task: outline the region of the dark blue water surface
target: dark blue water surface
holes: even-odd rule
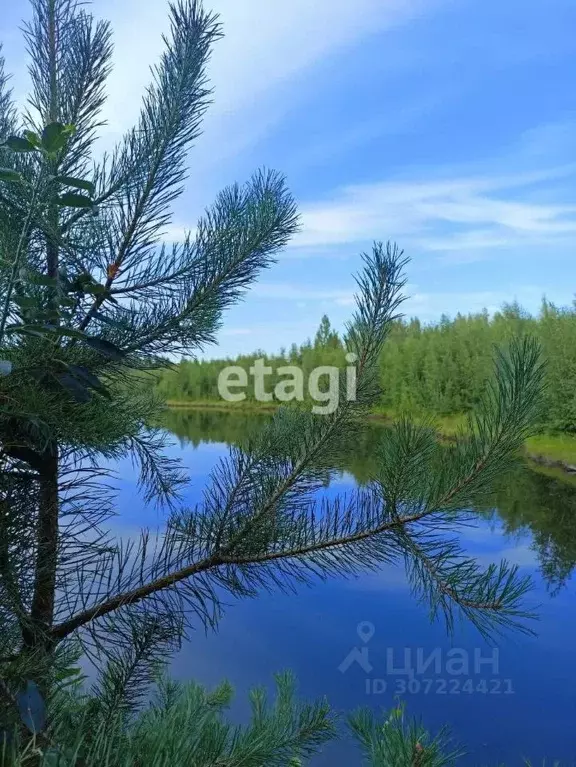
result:
[[[537,608],[536,637],[510,632],[489,645],[471,625],[459,625],[450,639],[442,623],[430,623],[426,606],[417,603],[411,595],[403,570],[388,567],[355,580],[337,579],[299,590],[296,595],[267,594],[229,606],[216,633],[206,634],[201,624],[174,660],[172,672],[180,679],[195,679],[212,687],[226,677],[237,689],[231,716],[241,722],[247,715],[247,690],[259,684],[273,690],[273,673],[287,668],[295,672],[303,698],[327,697],[336,711],[345,713],[361,705],[378,710],[391,707],[398,696],[406,703],[407,712],[423,719],[432,731],[447,723],[454,739],[468,750],[461,764],[521,764],[523,755],[536,762],[544,758],[576,764],[576,600],[573,571],[576,555],[576,486],[522,466],[505,480],[497,495],[498,511],[479,512],[477,524],[467,529],[463,538],[468,551],[484,563],[508,559],[534,578],[534,588],[528,602]],[[191,412],[170,416],[166,424],[175,440],[168,453],[181,456],[191,476],[186,502],[198,502],[211,470],[246,426],[246,416]],[[137,498],[135,474],[128,463],[119,467],[122,480],[119,532],[128,533],[142,526],[161,524],[163,512],[144,508]],[[340,767],[362,763],[356,747],[343,730],[343,738],[327,748],[313,764]],[[355,454],[347,468],[338,473],[325,492],[331,495],[352,489],[364,477],[371,456]]]

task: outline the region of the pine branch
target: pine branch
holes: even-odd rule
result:
[[[524,340],[512,347],[509,359],[501,356],[500,369],[508,382],[498,379],[505,397],[494,402],[488,394],[484,408],[476,415],[482,431],[460,439],[450,450],[429,442],[416,428],[410,433],[406,451],[392,449],[394,467],[384,462],[381,477],[376,477],[370,487],[344,506],[337,502],[317,508],[312,495],[318,486],[318,465],[312,462],[321,455],[331,462],[330,442],[336,440],[351,403],[342,404],[343,412],[306,427],[304,414],[280,413],[254,446],[247,448],[247,456],[236,452],[234,466],[217,471],[203,510],[192,515],[176,517],[166,537],[164,552],[152,569],[141,574],[142,580],[136,587],[98,603],[54,628],[56,639],[124,606],[136,604],[190,581],[190,601],[203,589],[210,599],[209,581],[212,577],[232,591],[248,592],[251,584],[271,582],[277,585],[287,578],[306,579],[308,574],[353,573],[398,559],[404,552],[415,585],[428,589],[431,604],[441,604],[450,629],[452,605],[463,610],[483,632],[528,617],[519,605],[530,583],[517,577],[516,569],[504,566],[481,571],[448,540],[426,539],[425,528],[420,533],[415,526],[429,523],[436,530],[458,524],[475,498],[484,494],[508,455],[516,449],[537,407],[538,382],[542,373],[536,346]],[[399,470],[422,462],[420,483],[398,484]],[[387,495],[388,480],[396,468],[396,487],[389,503]],[[166,574],[146,582],[146,575],[156,568],[164,569]],[[297,457],[293,460],[277,457],[278,446]],[[188,563],[176,569],[173,564],[188,557]]]
[[[92,767],[111,767],[115,765],[148,765],[152,767],[277,767],[302,764],[303,760],[316,754],[324,744],[336,736],[335,719],[326,701],[322,699],[309,703],[296,698],[296,684],[291,673],[276,674],[274,699],[269,701],[264,691],[258,688],[250,691],[251,718],[244,726],[234,726],[224,716],[233,696],[233,689],[226,681],[210,692],[196,683],[181,684],[160,676],[152,699],[145,708],[128,720],[122,715],[105,716],[98,699],[75,690],[57,696],[51,707],[53,725],[50,732],[63,755],[74,755],[74,763]]]
[[[131,340],[124,348],[127,353],[135,351],[163,354],[203,347],[213,341],[221,313],[239,298],[261,270],[271,265],[277,252],[285,245],[296,230],[298,221],[293,199],[287,191],[283,177],[273,172],[259,172],[242,189],[237,185],[223,191],[212,208],[199,223],[195,240],[183,246],[179,264],[173,273],[165,269],[163,284],[179,288],[174,298],[170,292],[155,303],[143,300],[139,307],[137,323],[130,330]],[[141,291],[139,284],[146,277],[137,272],[135,285],[128,293]]]
[[[360,745],[364,759],[372,767],[452,767],[464,753],[461,749],[452,747],[448,738],[447,728],[442,728],[435,736],[431,736],[424,726],[414,720],[406,721],[404,707],[400,705],[391,711],[383,723],[376,720],[375,713],[366,708],[357,710],[348,717],[348,727],[354,737]]]
[[[364,326],[357,332],[351,327],[352,342],[359,353],[360,365],[358,373],[357,402],[342,398],[340,407],[333,415],[318,421],[304,414],[294,417],[299,420],[296,429],[288,414],[282,414],[275,421],[271,429],[264,433],[255,449],[259,456],[252,471],[252,481],[260,471],[269,488],[268,493],[257,496],[257,506],[252,514],[245,514],[235,534],[230,537],[223,549],[208,556],[203,560],[108,600],[55,627],[53,636],[59,638],[98,617],[109,614],[122,605],[135,604],[194,575],[227,563],[226,557],[253,535],[275,515],[278,507],[289,502],[296,503],[299,495],[303,498],[318,486],[318,470],[312,463],[322,452],[324,460],[329,461],[331,456],[330,446],[336,444],[353,425],[354,412],[372,402],[376,392],[373,385],[374,337],[384,339],[399,302],[399,293],[404,283],[400,276],[403,263],[402,254],[395,248],[376,245],[371,256],[365,256],[365,277],[359,280],[361,292],[359,300],[358,324],[366,322],[366,346],[361,345]],[[278,460],[275,465],[269,456],[277,453],[279,444],[285,444],[286,435],[295,440],[292,460]],[[384,287],[378,286],[369,275],[376,272],[377,279],[385,281]]]
[[[160,65],[154,71],[154,80],[145,97],[138,127],[129,134],[115,156],[110,173],[110,184],[122,190],[123,195],[118,198],[114,221],[114,242],[111,246],[109,262],[113,267],[106,279],[105,288],[109,290],[119,269],[129,269],[149,256],[150,248],[156,245],[160,233],[168,222],[168,206],[181,193],[181,184],[185,176],[184,163],[187,148],[199,134],[201,119],[208,105],[210,92],[206,88],[205,69],[213,42],[220,37],[220,29],[215,16],[204,12],[197,0],[181,0],[170,6],[171,36],[165,39],[166,48]],[[86,328],[104,301],[104,297],[97,297],[79,327]],[[137,181],[129,185],[119,184],[119,180],[131,176]]]
[[[13,133],[15,129],[16,117],[16,112],[12,97],[12,92],[9,86],[9,78],[5,72],[5,60],[2,54],[2,45],[0,42],[0,137],[4,137]],[[0,148],[0,157],[3,166],[4,155],[7,154],[5,150]]]
[[[86,13],[76,0],[33,0],[33,20],[25,26],[25,37],[31,61],[30,72],[33,88],[30,100],[31,113],[26,113],[27,120],[39,133],[47,123],[58,122],[75,125],[76,132],[67,145],[65,154],[60,157],[62,173],[69,176],[84,175],[97,128],[103,125],[99,115],[105,99],[104,83],[109,72],[112,52],[110,24],[102,22],[94,23],[91,15]]]
[[[25,253],[24,253],[27,240],[30,234],[30,230],[37,212],[38,196],[39,191],[43,178],[40,172],[34,185],[24,221],[19,235],[18,242],[13,258],[12,266],[8,281],[4,288],[5,293],[4,298],[4,302],[0,319],[0,343],[3,343],[6,326],[10,313],[12,296]]]
[[[174,648],[174,636],[159,619],[149,618],[130,623],[128,627],[129,639],[126,646],[119,649],[110,648],[108,662],[101,672],[98,681],[92,688],[92,694],[97,701],[98,707],[96,714],[106,728],[119,719],[125,722],[138,710],[151,686],[156,680],[164,662],[166,653]]]

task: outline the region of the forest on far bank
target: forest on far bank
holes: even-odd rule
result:
[[[515,303],[505,305],[491,317],[487,311],[453,318],[443,317],[435,324],[423,324],[417,319],[396,321],[380,356],[380,375],[382,394],[379,409],[387,413],[409,412],[415,415],[449,416],[467,412],[477,403],[493,370],[494,348],[503,344],[511,337],[520,333],[532,334],[539,339],[547,365],[547,383],[540,427],[549,431],[576,432],[576,304],[560,308],[544,299],[537,315],[531,315]],[[347,367],[341,338],[331,325],[328,317],[324,315],[315,338],[270,355],[258,350],[249,355],[213,360],[184,360],[148,379],[162,397],[169,402],[206,402],[222,400],[218,390],[218,377],[224,366],[239,365],[247,371],[256,359],[263,358],[275,372],[266,376],[266,391],[273,392],[276,383],[283,378],[276,369],[286,365],[297,365],[303,370],[305,382],[311,370],[324,365]],[[248,376],[245,400],[256,402],[252,376]]]

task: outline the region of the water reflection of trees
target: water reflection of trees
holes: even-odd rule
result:
[[[508,476],[496,490],[493,505],[497,509],[505,532],[512,534],[524,530],[529,530],[532,537],[532,547],[537,554],[541,571],[551,591],[555,593],[565,585],[576,565],[576,487],[556,477],[545,475],[525,467],[520,466]]]
[[[490,516],[495,508],[506,533],[513,534],[526,531],[532,535],[532,547],[537,555],[542,574],[552,592],[558,591],[567,581],[576,565],[576,486],[558,478],[537,472],[524,465],[519,465],[502,480],[491,498],[487,499],[481,512]],[[204,441],[240,445],[248,435],[263,424],[269,416],[259,414],[210,410],[174,410],[165,413],[164,426],[177,437],[182,445],[189,444],[197,446]],[[384,427],[373,423],[355,441],[353,447],[336,470],[348,472],[360,486],[366,483],[376,470],[376,446],[382,437]]]
[[[238,445],[252,432],[265,422],[270,416],[243,412],[228,412],[215,409],[198,409],[172,408],[166,411],[161,424],[178,438],[181,445],[191,444],[195,447],[202,443],[218,443]]]

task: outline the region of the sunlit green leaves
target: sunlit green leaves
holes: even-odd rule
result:
[[[14,302],[22,309],[30,309],[35,310],[39,308],[39,303],[37,299],[31,296],[19,295],[14,296]]]
[[[80,341],[109,359],[116,361],[124,360],[125,354],[117,345],[103,338],[88,335],[82,331],[62,326],[54,325],[48,322],[43,323],[25,323],[13,324],[6,327],[6,335],[27,335],[39,337],[44,337],[51,336],[55,338],[62,337],[69,338]]]
[[[36,133],[29,130],[25,130],[23,135],[34,147],[39,148],[41,147],[41,137]]]
[[[55,155],[65,147],[69,138],[75,133],[75,126],[70,124],[66,125],[58,122],[53,122],[45,126],[41,136],[32,131],[26,130],[22,136],[13,135],[8,137],[1,145],[6,147],[14,152],[21,153],[41,151],[49,155]]]
[[[0,168],[0,181],[8,182],[11,183],[18,182],[22,180],[21,174],[14,170],[7,168]]]
[[[68,282],[69,286],[69,290],[76,293],[83,294],[87,292],[91,292],[91,286],[98,285],[92,275],[86,272],[82,272],[70,278]]]
[[[89,181],[72,177],[66,176],[55,176],[54,181],[67,186],[81,190],[85,190],[92,196],[95,192],[95,187],[93,183]]]
[[[68,282],[68,287],[69,291],[79,294],[89,294],[94,296],[103,297],[108,301],[114,303],[118,303],[110,294],[109,289],[104,285],[97,282],[90,274],[84,273],[80,273]]]
[[[64,148],[69,138],[75,132],[74,125],[65,125],[59,122],[54,122],[47,125],[42,132],[41,144],[43,149],[50,154],[55,154]]]
[[[65,192],[58,197],[57,201],[60,206],[85,209],[95,207],[91,198],[95,192],[95,187],[93,183],[87,180],[69,176],[54,176],[53,181],[64,186],[87,192],[89,196],[75,192]]]
[[[79,208],[89,208],[93,207],[93,201],[87,196],[70,192],[68,192],[58,197],[57,201],[60,206]]]
[[[30,269],[22,269],[20,272],[20,277],[22,281],[31,283],[32,284],[40,285],[50,287],[57,287],[58,281],[40,272]]]
[[[107,293],[108,289],[104,285],[94,282],[86,286],[86,291],[94,295],[103,295]]]
[[[25,138],[17,136],[10,136],[4,141],[2,145],[15,152],[19,153],[36,151],[36,148],[32,142]]]

